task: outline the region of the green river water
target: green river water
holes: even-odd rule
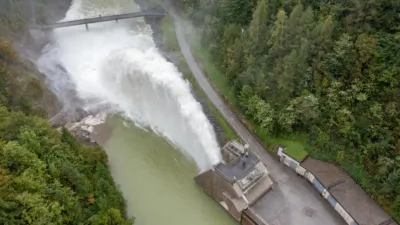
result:
[[[162,138],[151,132],[146,132],[119,118],[113,118],[107,122],[113,126],[113,134],[104,147],[109,157],[111,172],[116,182],[120,187],[127,202],[129,216],[136,216],[136,225],[232,225],[237,224],[225,210],[216,202],[211,199],[196,186],[192,178],[198,173],[194,162],[186,157]],[[126,126],[123,124],[130,124]]]
[[[53,77],[53,71],[46,73],[56,85],[56,90],[71,81],[75,84],[78,95],[89,102],[87,106],[106,103],[113,106],[118,106],[116,111],[121,111],[134,120],[141,120],[145,124],[152,124],[181,144],[188,150],[191,143],[205,143],[212,148],[193,146],[191,153],[218,148],[208,140],[209,131],[202,118],[200,108],[195,108],[191,98],[187,98],[189,92],[175,68],[158,54],[154,54],[155,45],[152,41],[151,31],[142,18],[91,24],[87,32],[84,25],[53,30],[53,35],[58,45],[51,46],[42,57],[42,61],[52,63],[52,59],[57,58],[69,74],[68,82],[63,82],[64,75]],[[107,121],[113,128],[112,135],[104,146],[109,158],[111,171],[126,200],[128,214],[137,218],[135,225],[233,225],[237,223],[222,207],[199,189],[192,178],[198,173],[195,163],[166,141],[152,132],[147,132],[134,126],[131,122],[125,121],[120,117],[113,117]],[[66,15],[65,21],[139,11],[139,6],[132,0],[74,0]],[[209,153],[195,154],[201,156]]]

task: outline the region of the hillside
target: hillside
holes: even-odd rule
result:
[[[22,10],[24,5],[22,1],[5,1],[0,4],[0,224],[103,224],[133,224],[134,218],[127,219],[124,200],[108,169],[108,159],[104,151],[99,147],[90,147],[81,143],[66,130],[53,128],[45,118],[55,113],[57,100],[42,83],[40,74],[30,62],[20,57],[18,53],[12,46],[31,41],[26,29],[27,25],[26,11]],[[51,4],[46,5],[46,1],[37,1],[38,9],[47,9],[42,7],[51,7]],[[54,19],[50,14],[41,18]],[[61,6],[54,3],[54,7]]]
[[[132,224],[133,219],[127,220],[125,216],[125,203],[121,193],[114,182],[107,166],[107,154],[99,147],[89,147],[80,143],[66,130],[57,131],[43,117],[47,114],[45,109],[36,104],[42,98],[43,90],[40,83],[24,65],[8,41],[1,39],[0,44],[0,224]]]
[[[195,0],[181,1],[176,0],[177,6],[184,11],[198,29],[201,37],[200,45],[195,46],[195,51],[206,51],[213,59],[208,63],[215,65],[220,73],[209,74],[211,79],[229,101],[236,105],[258,132],[259,137],[266,141],[271,140],[282,140],[299,143],[314,157],[337,164],[343,168],[380,204],[396,219],[400,221],[400,116],[399,112],[400,106],[400,35],[398,21],[400,21],[400,1],[350,0],[335,1],[291,0],[236,0],[214,1]],[[213,65],[203,65],[206,69]]]

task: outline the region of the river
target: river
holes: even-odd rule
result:
[[[110,167],[115,180],[119,184],[127,203],[129,215],[137,217],[137,224],[142,225],[168,224],[197,225],[222,225],[235,224],[232,218],[215,202],[210,199],[196,187],[191,177],[208,168],[220,159],[219,148],[213,128],[203,112],[201,107],[191,93],[189,84],[175,66],[162,57],[152,39],[151,30],[141,17],[122,21],[90,24],[87,32],[84,25],[53,30],[53,41],[46,46],[37,62],[38,68],[46,75],[49,86],[67,108],[81,107],[89,111],[105,111],[116,116],[108,120],[113,130],[112,134],[104,147],[110,159]],[[63,21],[138,11],[138,7],[133,0],[74,0]]]
[[[180,225],[232,225],[237,224],[229,214],[216,202],[211,199],[196,186],[192,178],[197,174],[198,170],[195,163],[183,155],[163,138],[160,137],[151,132],[145,131],[129,124],[127,121],[123,122],[121,118],[114,118],[107,122],[113,126],[113,134],[104,147],[109,157],[111,164],[111,171],[115,181],[119,184],[122,191],[127,202],[129,214],[138,217],[135,224],[142,225],[169,224]]]

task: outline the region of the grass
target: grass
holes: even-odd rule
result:
[[[277,138],[272,138],[274,139],[270,139],[270,142],[274,144],[278,144],[284,146],[285,148],[284,153],[285,153],[291,157],[299,162],[301,162],[308,154],[308,153],[304,148],[303,144],[299,141],[289,140],[291,139]]]
[[[192,85],[194,90],[201,98],[205,100],[207,106],[215,116],[224,132],[227,140],[233,139],[237,139],[238,137],[236,133],[222,116],[218,110],[207,97],[198,84],[191,72],[184,58],[180,52],[180,47],[175,34],[175,30],[171,16],[166,16],[161,22],[161,30],[163,34],[165,47],[170,51],[174,51],[180,53],[178,67]],[[216,89],[223,95],[227,102],[235,107],[235,110],[238,114],[236,98],[223,74],[216,66],[212,60],[212,57],[208,51],[202,46],[192,46],[194,56],[198,61]],[[303,145],[299,137],[294,136],[291,138],[272,138],[262,132],[259,126],[247,118],[245,122],[248,128],[254,133],[267,149],[276,154],[277,153],[272,147],[272,145],[281,145],[286,147],[285,152],[286,154],[299,161],[303,160],[308,154]]]
[[[176,65],[183,74],[187,80],[191,83],[194,91],[201,99],[203,99],[207,107],[215,117],[224,133],[226,142],[232,139],[238,139],[236,132],[232,128],[229,123],[225,120],[218,110],[209,99],[198,84],[190,69],[185,60],[180,50],[179,44],[176,37],[174,25],[171,16],[167,16],[162,19],[161,24],[161,30],[163,34],[165,47],[169,51],[176,52],[179,56],[179,63]]]
[[[176,37],[175,30],[173,23],[173,20],[171,16],[167,15],[161,21],[161,31],[163,34],[164,40],[164,44],[166,48],[170,51],[180,51],[180,49],[178,41]]]
[[[245,118],[244,122],[247,127],[251,132],[255,134],[258,139],[266,149],[277,156],[278,150],[278,146],[285,147],[284,153],[285,153],[294,159],[300,162],[307,156],[308,156],[308,152],[305,148],[303,143],[305,143],[304,138],[300,135],[294,134],[290,137],[272,137],[266,134],[262,131],[261,127],[252,121],[251,118]],[[240,116],[240,111],[239,114]]]
[[[223,95],[227,102],[233,106],[237,114],[241,115],[240,111],[238,110],[237,103],[234,93],[232,93],[228,83],[225,77],[212,61],[212,57],[208,51],[204,47],[200,46],[194,46],[192,47],[195,58],[202,66],[207,75],[213,84],[220,92]],[[300,138],[294,135],[290,138],[284,138],[280,137],[276,138],[272,138],[264,133],[259,126],[252,121],[248,118],[244,121],[247,126],[257,137],[268,150],[276,154],[278,153],[272,148],[272,145],[281,145],[286,147],[284,152],[296,160],[299,161],[303,160],[308,154],[304,147],[303,142]]]
[[[230,88],[227,81],[224,76],[212,61],[212,57],[208,51],[204,48],[200,46],[192,46],[194,56],[199,63],[200,61],[200,64],[202,68],[215,86],[223,95],[228,101],[231,104],[235,105],[236,103],[236,99]]]

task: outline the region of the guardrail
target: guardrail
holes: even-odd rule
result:
[[[309,171],[300,165],[300,163],[283,152],[280,152],[280,161],[284,164],[289,167],[297,173],[307,179],[330,204],[337,212],[346,222],[347,224],[352,225],[359,225],[354,219],[333,196],[328,190],[328,188],[324,187],[320,181]]]

